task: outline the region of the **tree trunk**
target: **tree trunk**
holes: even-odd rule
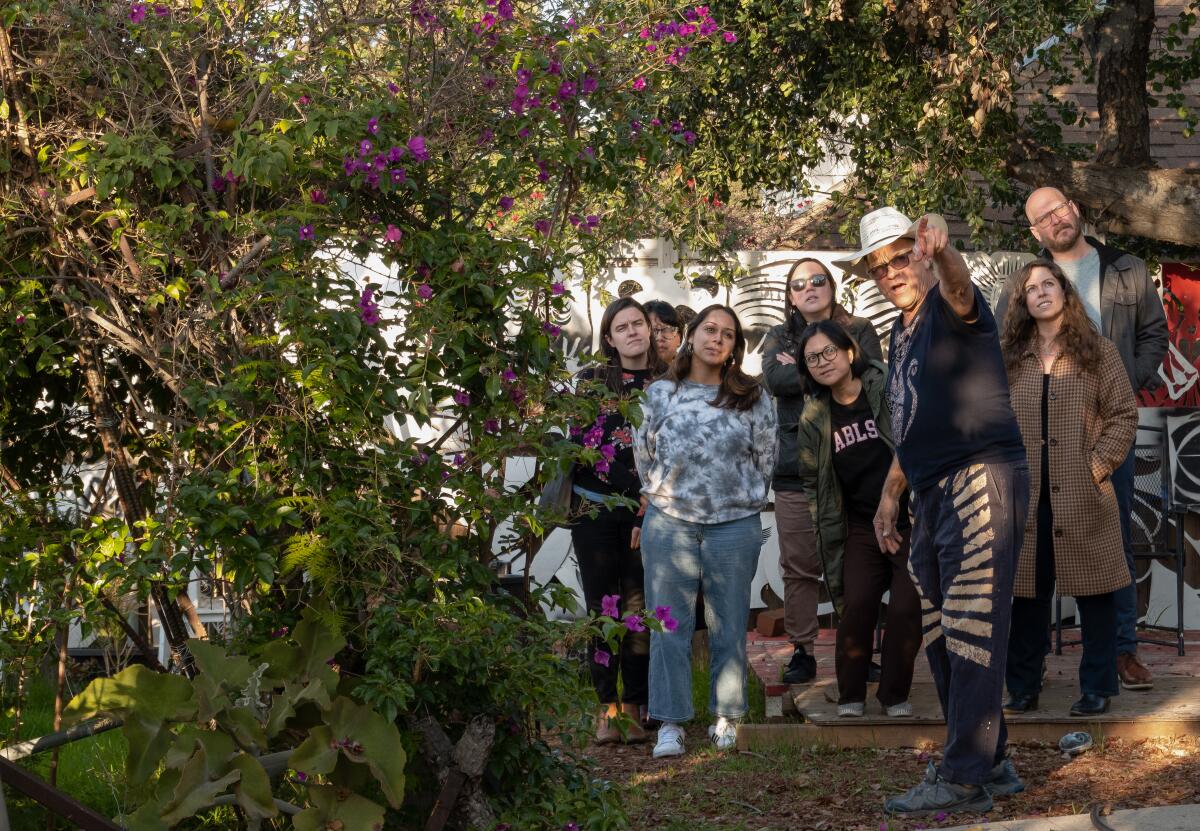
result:
[[[1110,0],[1096,27],[1093,40],[1095,55],[1100,136],[1096,146],[1096,162],[1114,167],[1151,167],[1149,118],[1147,99],[1147,72],[1155,15],[1154,0]]]
[[[1011,158],[1008,165],[1009,174],[1032,187],[1055,186],[1079,204],[1088,208],[1088,219],[1110,233],[1142,237],[1190,246],[1200,246],[1200,171],[1181,169],[1158,170],[1108,166],[1100,163],[1072,161],[1044,151]]]
[[[117,426],[120,422],[112,408],[99,358],[90,342],[84,340],[80,346],[78,354],[84,372],[86,388],[94,422],[110,464],[125,520],[134,536],[139,535],[136,525],[146,517],[146,511],[138,493],[128,457],[120,441]],[[155,581],[151,586],[151,595],[155,603],[164,634],[181,669],[187,677],[193,677],[195,670],[186,643],[189,636],[178,606],[170,597],[163,582]]]

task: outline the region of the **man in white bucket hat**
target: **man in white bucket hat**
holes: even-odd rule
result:
[[[990,811],[993,795],[1017,792],[1024,787],[1006,756],[1006,730],[1001,709],[1016,555],[1022,543],[1030,480],[1023,443],[1011,406],[996,322],[980,291],[972,284],[964,258],[950,245],[945,220],[930,213],[914,223],[890,206],[865,215],[860,224],[860,251],[837,264],[858,275],[872,278],[883,295],[901,311],[890,338],[888,392],[896,451],[874,523],[880,549],[893,553],[901,547],[896,522],[901,494],[910,487],[912,522],[909,568],[921,598],[924,643],[948,728],[942,764],[906,793],[884,802],[888,813],[917,816],[953,811]]]

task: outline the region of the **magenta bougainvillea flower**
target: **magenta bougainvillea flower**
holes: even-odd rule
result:
[[[565,293],[565,285],[560,281],[554,281],[551,286],[551,293],[555,296],[559,296]]]
[[[601,608],[601,615],[616,619],[620,614],[619,605],[620,595],[612,594],[614,595],[606,595],[602,597]]]
[[[389,243],[393,244],[398,243],[402,240],[403,234],[401,230],[396,225],[389,224],[385,232],[385,240]]]
[[[314,226],[310,224],[306,224],[299,227],[298,235],[299,239],[305,241],[313,240],[315,236]]]
[[[611,655],[609,652],[597,649],[594,653],[593,658],[594,662],[602,666],[607,667],[610,665]]]
[[[471,397],[469,393],[460,390],[455,392],[453,396],[453,401],[461,406],[469,406],[471,402]]]
[[[147,6],[143,3],[138,2],[131,5],[128,15],[130,21],[135,24],[140,24],[145,20],[147,12]]]
[[[432,287],[427,283],[423,283],[418,287],[417,292],[418,296],[425,301],[433,297],[433,293]]]

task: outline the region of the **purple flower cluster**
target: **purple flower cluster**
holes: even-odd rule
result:
[[[379,313],[378,305],[374,298],[373,291],[369,288],[363,289],[358,305],[361,320],[365,325],[372,326],[376,326],[381,320]]]
[[[227,171],[222,174],[214,178],[211,184],[214,192],[218,193],[222,193],[230,186],[234,186],[242,184],[245,180],[243,176],[239,175],[234,175],[231,171]]]
[[[675,632],[678,626],[678,622],[671,616],[671,606],[656,606],[654,613],[655,618],[660,621],[664,629],[668,632]]]
[[[378,189],[382,174],[387,173],[392,185],[399,185],[407,180],[406,168],[397,164],[408,155],[417,163],[428,161],[430,157],[425,138],[419,135],[409,138],[405,146],[392,145],[387,151],[375,152],[376,148],[374,142],[369,139],[363,139],[359,142],[357,156],[348,155],[343,158],[343,168],[345,175],[351,177],[362,174],[364,183],[369,187]],[[372,118],[368,125],[368,131],[374,133],[372,126],[378,129],[378,121]]]
[[[590,233],[594,231],[599,227],[600,219],[598,215],[589,215],[585,218],[581,218],[577,215],[572,214],[568,218],[569,222],[581,233]]]
[[[414,21],[424,30],[429,33],[441,32],[441,28],[437,14],[430,8],[428,3],[423,0],[413,0],[410,7],[410,13]]]
[[[607,416],[601,413],[597,418],[592,426],[583,434],[582,443],[584,447],[594,448],[599,447],[603,440],[604,432],[604,426]]]
[[[455,403],[461,406],[469,406],[471,403],[471,398],[470,393],[460,390],[453,393],[453,399]]]
[[[683,12],[684,22],[675,21],[659,23],[654,28],[643,28],[639,33],[639,37],[650,42],[646,44],[645,51],[652,53],[657,52],[660,44],[665,48],[671,47],[671,53],[664,59],[668,64],[677,66],[691,50],[692,46],[677,41],[692,38],[707,38],[717,33],[721,29],[711,16],[707,6],[697,6]],[[726,43],[734,43],[737,39],[734,33],[727,31],[722,34]]]

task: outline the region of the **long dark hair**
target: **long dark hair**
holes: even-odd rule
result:
[[[683,331],[683,327],[676,309],[667,302],[663,300],[654,299],[646,302],[642,305],[648,315],[653,315],[659,319],[663,324],[675,328],[682,337]]]
[[[717,311],[725,311],[734,322],[735,341],[732,355],[721,370],[721,381],[716,398],[709,403],[716,407],[744,411],[752,408],[762,392],[759,382],[744,372],[740,367],[746,348],[746,341],[740,321],[736,313],[731,307],[720,304],[712,304],[702,310],[688,323],[683,343],[665,377],[675,382],[676,386],[688,377],[692,364],[693,350],[690,340],[708,316]]]
[[[800,266],[809,263],[817,264],[828,280],[831,292],[831,318],[844,326],[849,323],[850,315],[837,301],[837,281],[827,265],[822,261],[814,257],[803,257],[793,263],[786,275],[783,297],[783,310],[788,334],[794,342],[808,324],[801,313],[793,306],[790,296],[790,285],[793,277]]]
[[[658,354],[654,338],[650,330],[650,320],[645,308],[637,300],[627,296],[616,300],[609,304],[603,314],[600,325],[600,340],[601,350],[606,358],[605,384],[611,390],[618,393],[622,392],[622,383],[623,369],[620,355],[615,347],[607,341],[614,321],[617,314],[632,307],[640,312],[646,323],[648,344],[647,365],[652,377],[663,374],[667,367]]]
[[[853,378],[860,378],[870,365],[870,361],[857,342],[844,326],[832,320],[826,319],[808,325],[797,340],[797,362],[806,390],[810,394],[816,394],[828,389],[814,379],[804,356],[806,343],[817,335],[824,335],[838,349],[853,353],[849,369]]]
[[[1077,290],[1058,265],[1047,259],[1037,259],[1027,264],[1010,278],[1008,288],[1009,303],[1002,330],[1001,347],[1009,377],[1014,374],[1024,354],[1031,346],[1036,334],[1036,320],[1029,314],[1025,298],[1024,286],[1035,268],[1043,268],[1049,271],[1059,284],[1064,294],[1064,303],[1061,327],[1056,337],[1064,353],[1073,357],[1083,371],[1097,373],[1101,359],[1099,331],[1087,314]]]

